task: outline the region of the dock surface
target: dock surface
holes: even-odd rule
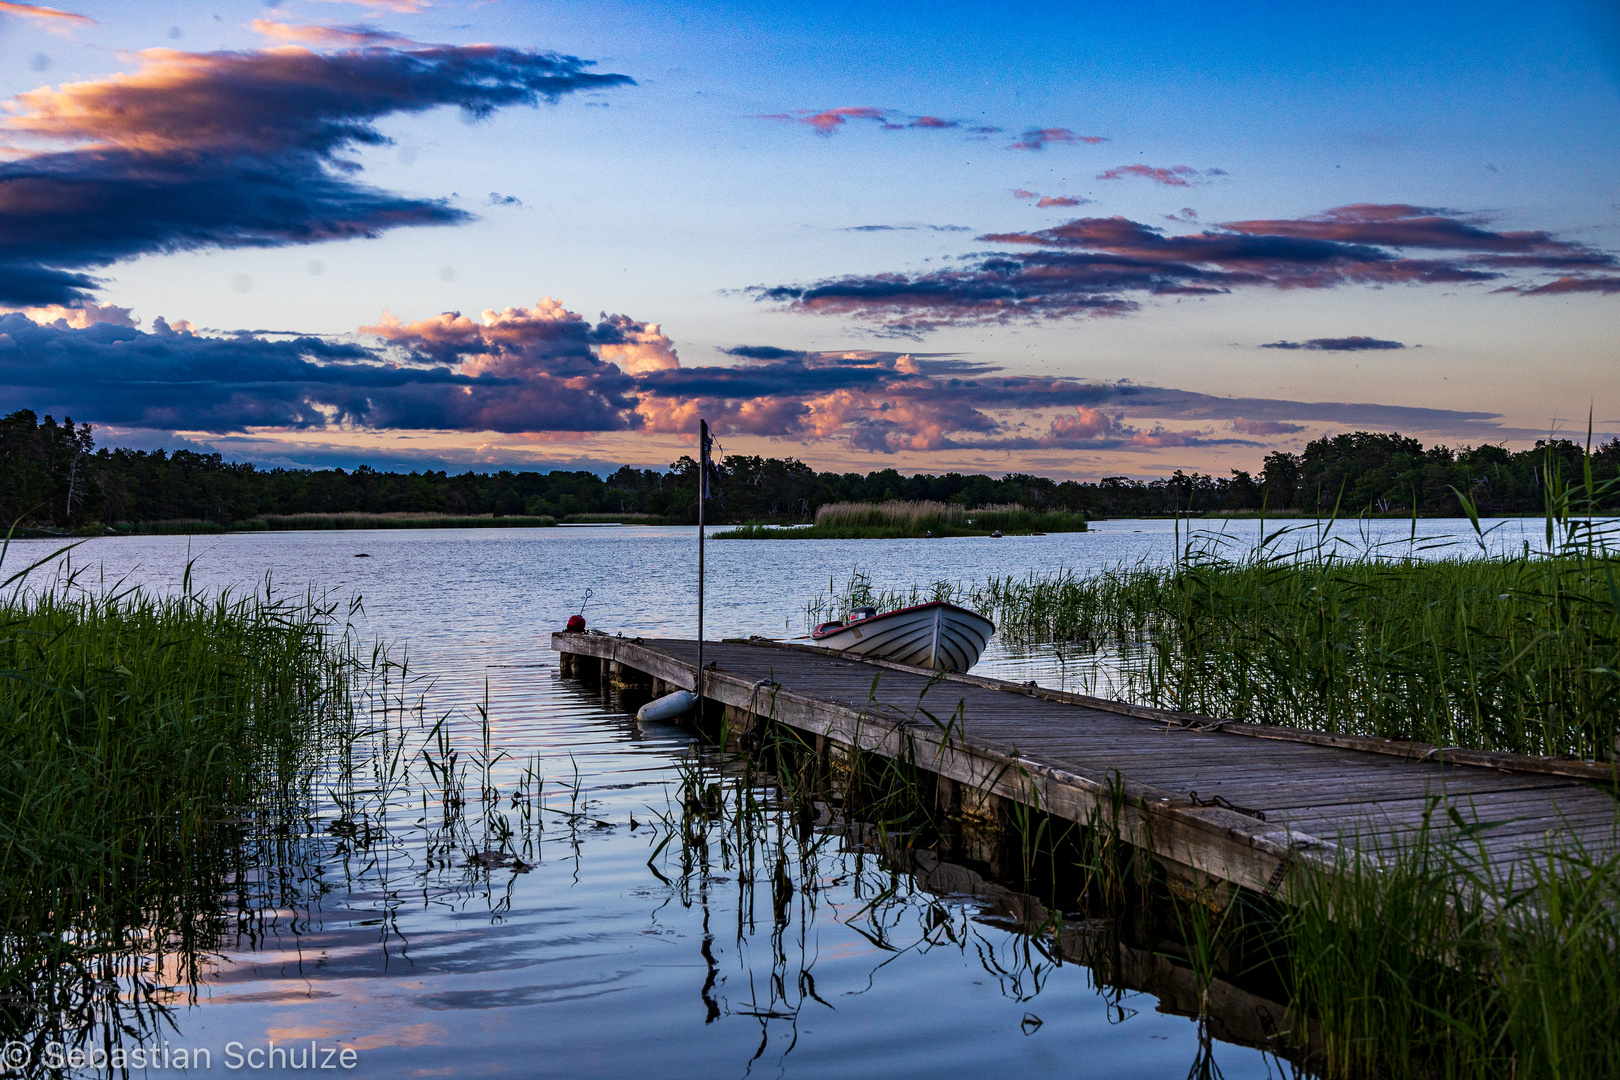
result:
[[[1436,834],[1471,829],[1469,842],[1488,857],[1492,873],[1504,877],[1552,845],[1579,844],[1594,852],[1616,848],[1615,771],[1613,765],[1480,752],[1213,720],[966,675],[949,675],[756,639],[704,644],[703,698],[724,709],[736,731],[756,722],[780,723],[814,738],[906,760],[932,774],[960,801],[1000,797],[1083,825],[1111,814],[1122,838],[1175,865],[1271,895],[1279,894],[1292,863],[1332,864],[1349,848],[1366,853],[1388,852],[1428,821]],[[596,633],[558,633],[552,642],[569,667],[595,661],[604,677],[640,676],[666,687],[696,690],[696,641],[628,638]]]

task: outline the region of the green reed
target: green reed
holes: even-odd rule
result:
[[[1297,872],[1275,936],[1276,959],[1285,969],[1297,1020],[1294,1041],[1312,1043],[1312,1063],[1329,1077],[1542,1077],[1559,1080],[1620,1074],[1620,854],[1595,855],[1577,845],[1552,845],[1510,872],[1493,865],[1476,836],[1444,834],[1426,825],[1393,850],[1362,852],[1327,871]]]
[[[343,610],[310,598],[283,600],[270,595],[198,597],[189,590],[164,598],[137,590],[88,592],[71,572],[26,594],[20,574],[5,583],[16,588],[0,602],[0,991],[40,990],[61,975],[69,982],[119,977],[129,949],[175,953],[191,963],[218,925],[225,886],[252,863],[251,846],[284,843],[307,811],[310,781],[323,764],[323,747],[351,722],[350,680],[356,664],[349,637],[332,629]],[[10,1017],[7,1025],[34,1026],[25,1017]]]
[[[764,525],[747,525],[714,534],[716,539],[891,539],[932,537],[988,536],[995,532],[1014,534],[1087,531],[1087,519],[1083,513],[1034,510],[1014,504],[995,505],[969,509],[961,505],[922,500],[904,501],[897,500],[879,503],[828,503],[818,509],[815,521],[810,527],[783,528]]]
[[[1607,759],[1613,754],[1620,700],[1620,556],[1581,553],[1542,557],[1377,561],[1310,557],[1301,561],[1230,560],[1198,553],[1168,568],[1121,568],[1086,577],[1065,573],[993,580],[972,594],[1009,637],[1091,646],[1140,645],[1138,660],[1123,670],[1123,696],[1140,703],[1225,718],[1494,750]]]

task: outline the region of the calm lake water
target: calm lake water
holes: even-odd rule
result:
[[[194,991],[162,966],[150,972],[172,1009],[156,1041],[210,1051],[213,1070],[268,1044],[352,1048],[356,1074],[369,1076],[724,1077],[1186,1076],[1201,1051],[1195,1022],[1159,1012],[1151,995],[1099,989],[1085,966],[1054,961],[976,895],[931,895],[860,846],[833,835],[783,861],[784,837],[766,834],[749,851],[714,845],[692,863],[652,823],[678,805],[680,776],[696,760],[690,734],[673,726],[644,731],[609,699],[560,677],[548,636],[591,595],[585,616],[606,631],[695,637],[695,543],[692,529],[610,528],[328,532],[97,539],[72,553],[82,584],[137,582],[158,590],[178,589],[189,559],[193,587],[359,596],[358,636],[387,641],[421,679],[404,694],[473,761],[483,748],[486,699],[492,785],[507,793],[529,771],[542,777],[540,824],[522,831],[529,868],[468,866],[481,825],[447,840],[427,768],[375,800],[368,844],[329,829],[340,809],[326,796],[290,864],[264,870],[282,892],[246,933],[227,940]],[[1176,540],[1172,522],[1103,521],[1089,533],[993,540],[709,542],[709,636],[802,634],[806,602],[859,567],[881,588],[1169,559]],[[1064,672],[1042,649],[1011,651],[994,642],[976,672],[1057,685]],[[1214,1062],[1228,1079],[1288,1075],[1288,1067],[1243,1046],[1215,1045]],[[1490,538],[1503,551],[1541,543],[1541,521],[1509,522]],[[1457,537],[1459,554],[1477,550],[1467,521],[1423,521],[1418,537]],[[1358,543],[1407,540],[1409,523],[1384,521]],[[8,571],[50,552],[47,543],[13,544]],[[407,726],[407,757],[429,743],[413,716]],[[1231,524],[1237,543],[1253,542],[1256,523]],[[783,905],[778,881],[783,872],[794,888]]]

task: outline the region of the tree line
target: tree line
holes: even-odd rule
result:
[[[1115,475],[1095,482],[1059,481],[1028,474],[902,474],[893,468],[863,473],[818,472],[800,460],[731,454],[715,465],[710,521],[807,521],[825,503],[928,500],[972,506],[1016,504],[1037,510],[1079,511],[1098,518],[1258,510],[1303,512],[1457,514],[1461,491],[1484,513],[1541,513],[1549,476],[1579,483],[1589,466],[1596,487],[1620,474],[1620,438],[1588,450],[1568,439],[1542,440],[1529,450],[1513,451],[1491,444],[1453,449],[1394,434],[1355,432],[1312,440],[1302,452],[1267,454],[1260,473],[1232,470],[1228,477],[1182,472],[1148,482]],[[622,468],[605,477],[588,471],[384,472],[363,465],[352,470],[267,468],[186,450],[95,449],[91,426],[22,410],[0,419],[0,522],[59,528],[186,519],[227,524],[264,515],[408,512],[508,516],[650,515],[673,522],[695,522],[696,462],[684,455],[666,470]]]

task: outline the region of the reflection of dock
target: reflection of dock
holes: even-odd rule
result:
[[[1221,1040],[1275,1053],[1279,1051],[1278,1037],[1291,1023],[1286,1007],[1217,976],[1202,983],[1190,964],[1173,958],[1170,942],[1131,940],[1114,919],[1064,919],[1053,943],[1064,961],[1082,964],[1094,970],[1099,986],[1153,994],[1160,1012],[1206,1020],[1210,1034]],[[907,854],[904,864],[921,887],[934,895],[975,896],[988,905],[975,916],[981,922],[1028,933],[1039,933],[1047,928],[1052,914],[1037,899],[989,881],[970,868],[943,861],[934,852],[918,850]]]
[[[768,719],[812,737],[818,748],[842,746],[909,760],[935,778],[936,797],[948,808],[1005,820],[1012,804],[1030,806],[1070,822],[1117,819],[1120,838],[1150,852],[1170,869],[1284,896],[1289,865],[1334,862],[1338,848],[1387,849],[1425,822],[1490,823],[1475,839],[1501,874],[1552,844],[1577,840],[1593,851],[1613,849],[1617,803],[1600,785],[1615,783],[1613,767],[1585,762],[1447,749],[1354,736],[1335,736],[1250,724],[1224,723],[966,675],[931,678],[931,672],[755,639],[705,644],[704,698],[722,707],[734,733]],[[563,673],[668,688],[695,689],[696,642],[557,633],[551,645],[563,655]]]

